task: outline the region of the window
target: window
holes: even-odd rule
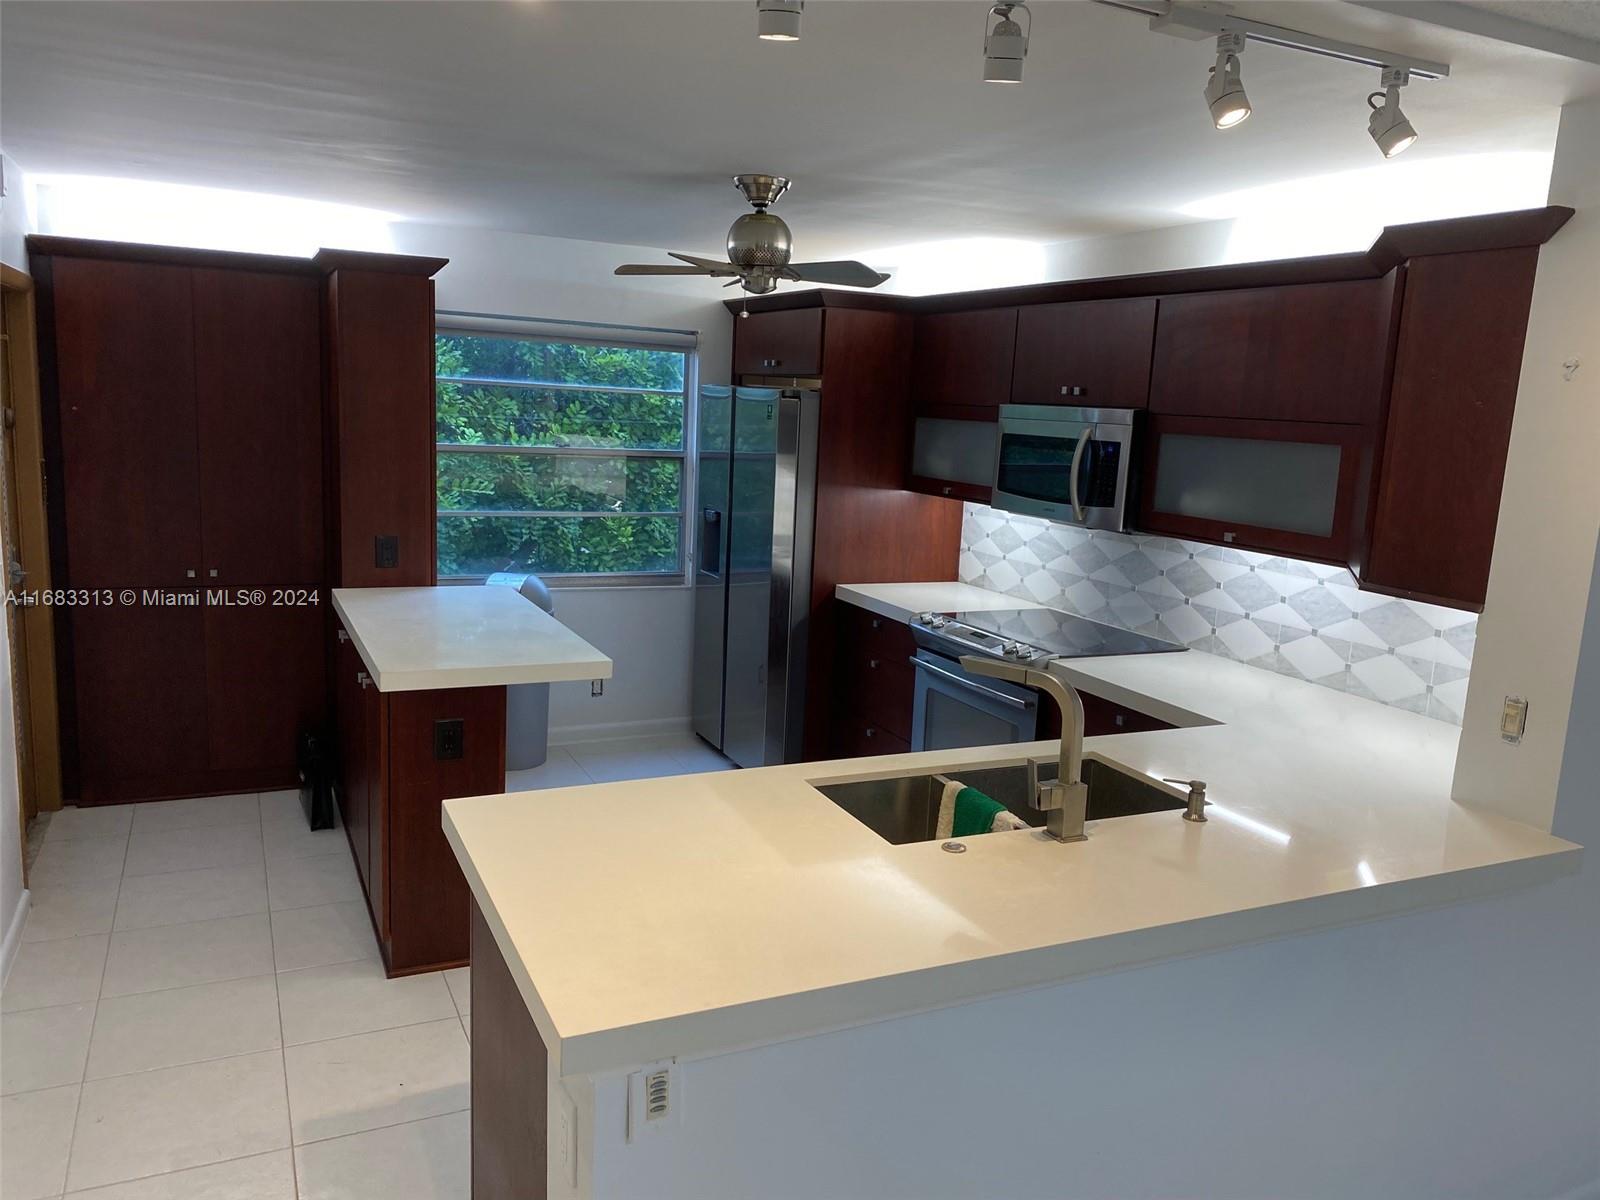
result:
[[[683,574],[686,441],[689,354],[682,350],[440,330],[436,338],[438,573],[441,578],[477,579],[495,572],[530,572],[552,576],[668,577]]]

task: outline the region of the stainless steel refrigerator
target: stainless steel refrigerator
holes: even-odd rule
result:
[[[694,608],[693,722],[696,733],[742,767],[797,761],[801,755],[820,392],[813,386],[707,386],[701,388],[698,421],[698,489]]]

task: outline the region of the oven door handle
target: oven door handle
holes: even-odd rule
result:
[[[1078,440],[1072,458],[1069,477],[1069,490],[1071,505],[1075,520],[1081,523],[1085,518],[1085,511],[1080,499],[1078,484],[1078,478],[1082,459],[1093,432],[1093,425],[1086,427]]]
[[[1014,708],[1025,711],[1036,707],[1036,701],[1019,699],[996,690],[973,682],[962,675],[937,666],[922,658],[911,656],[908,660],[917,670],[926,670],[947,680],[965,689],[985,696]]]

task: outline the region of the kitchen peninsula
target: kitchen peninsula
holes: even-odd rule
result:
[[[1134,774],[1207,780],[1212,805],[1205,825],[1166,810],[1089,823],[1087,842],[1061,845],[1035,829],[968,839],[965,853],[946,853],[937,840],[890,844],[817,789],[847,782],[1022,763],[1029,756],[1054,757],[1055,744],[952,750],[568,789],[538,797],[484,796],[445,803],[445,829],[473,892],[474,1200],[507,1196],[974,1195],[1002,1164],[1018,1194],[1042,1194],[1071,1157],[1028,1139],[1051,1129],[1061,1081],[1089,1046],[1150,1037],[1136,1012],[1091,1029],[1074,1021],[1076,981],[1092,975],[1444,904],[1536,883],[1578,869],[1581,849],[1544,832],[1453,803],[1450,788],[1456,729],[1202,653],[1074,660],[1050,667],[1068,681],[1156,716],[1175,728],[1087,740],[1086,752]],[[1170,1066],[1174,1073],[1207,1071],[1206,996],[1182,1004],[1195,1023]],[[1009,1106],[991,1143],[955,1132],[1002,1101]],[[800,1129],[829,1155],[786,1157],[780,1183],[770,1167]]]
[[[610,678],[611,660],[508,586],[334,588],[333,605],[338,618],[334,690],[341,757],[337,788],[342,816],[386,968],[391,976],[458,966],[467,960],[469,899],[464,881],[439,828],[439,803],[446,798],[504,790],[506,754],[506,686]]]

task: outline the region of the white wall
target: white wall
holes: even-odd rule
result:
[[[23,880],[19,818],[18,762],[14,729],[9,637],[5,621],[0,618],[0,980],[9,969],[18,944],[27,901]],[[14,161],[0,151],[7,194],[0,196],[0,262],[26,271],[24,238],[30,230],[23,200],[22,176]]]
[[[1600,522],[1600,270],[1600,97],[1567,108],[1562,115],[1550,201],[1575,207],[1577,213],[1540,254],[1485,610],[1481,620],[1454,787],[1456,798],[1544,827],[1550,823],[1573,693],[1576,646],[1589,598],[1588,550]],[[1529,699],[1528,729],[1521,745],[1505,744],[1497,735],[1503,698],[1512,694]],[[1562,364],[1574,357],[1583,363],[1568,381]]]
[[[727,382],[731,365],[732,317],[722,305],[723,288],[703,280],[618,280],[611,272],[620,262],[664,260],[658,250],[451,227],[399,224],[390,228],[395,251],[450,258],[435,284],[439,309],[699,331],[700,378],[706,382]],[[688,730],[693,593],[684,585],[651,587],[555,588],[556,617],[613,658],[616,670],[602,697],[591,697],[589,683],[556,684],[551,693],[551,737],[557,742]]]

